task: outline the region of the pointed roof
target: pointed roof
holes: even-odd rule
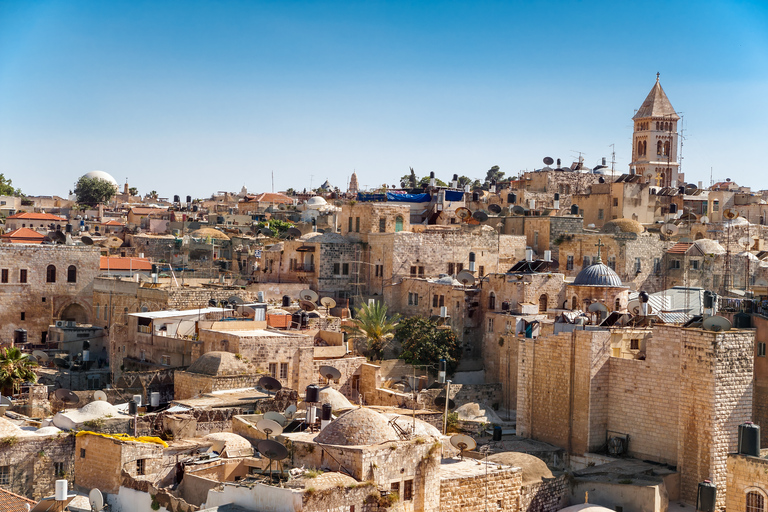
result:
[[[654,117],[667,117],[673,120],[679,120],[680,118],[676,113],[660,84],[658,73],[657,80],[647,97],[633,118],[633,120]]]
[[[20,228],[3,235],[1,238],[7,242],[14,243],[20,243],[41,244],[46,236],[28,228]]]

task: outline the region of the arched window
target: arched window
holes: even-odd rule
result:
[[[637,144],[637,153],[638,155],[642,155],[642,145],[643,145],[642,141],[638,141]]]
[[[660,129],[660,124],[657,120],[656,125],[656,130],[659,131]]]
[[[492,291],[489,296],[489,310],[495,310],[496,304],[496,297],[494,293]]]
[[[756,491],[751,491],[746,494],[746,505],[745,512],[764,512],[764,508],[765,502],[764,496],[760,493]]]
[[[46,282],[51,283],[55,283],[56,281],[56,268],[54,265],[50,265],[47,267],[46,274]]]
[[[67,275],[67,282],[70,283],[76,283],[77,279],[77,270],[76,266],[72,265],[71,264],[68,268]]]
[[[669,141],[666,141],[664,145],[664,156],[666,156],[670,155],[670,148],[671,146]]]
[[[546,312],[546,311],[548,307],[548,297],[546,294],[542,294],[539,299],[539,312],[541,313]]]
[[[395,232],[398,232],[403,231],[403,218],[402,216],[398,216],[396,217],[395,226]]]
[[[662,141],[658,140],[660,141],[657,141],[657,155],[661,155],[662,153]]]

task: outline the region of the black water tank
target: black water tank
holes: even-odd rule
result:
[[[190,195],[187,195],[186,198],[186,203],[189,204],[192,202],[192,199]]]
[[[572,204],[570,208],[570,213],[573,215],[578,215],[579,211],[579,208],[577,204]]]
[[[669,212],[671,214],[673,214],[677,212],[678,208],[677,204],[673,203],[671,205],[670,203]]]
[[[311,385],[307,386],[306,391],[305,402],[310,403],[316,403],[320,402],[319,395],[320,388],[312,383]]]
[[[703,295],[703,307],[706,309],[710,309],[714,307],[715,300],[717,295],[713,292],[706,290]]]
[[[716,508],[716,499],[717,487],[708,480],[705,481],[698,484],[696,510],[703,512],[714,512]]]
[[[479,193],[477,192],[473,192],[472,197],[472,201],[476,202],[479,201]]]
[[[192,207],[192,211],[194,212],[198,212],[198,205],[193,205]]]
[[[73,229],[73,228],[72,224],[68,224],[70,223],[66,224],[65,231],[67,233],[72,233]]]
[[[25,329],[16,329],[14,332],[14,343],[15,345],[19,345],[27,343],[27,330]]]
[[[501,307],[502,311],[509,311],[510,309],[510,302],[508,301],[504,301],[501,303]]]
[[[507,197],[507,202],[510,204],[515,204],[517,198],[515,193],[509,193]]]
[[[494,426],[493,431],[493,441],[501,441],[502,437],[502,428],[499,426]]]
[[[282,298],[282,307],[290,307],[291,303],[291,299],[290,296],[286,295],[285,294]]]
[[[128,404],[129,408],[129,414],[132,415],[136,415],[138,411],[138,407],[136,403],[132,400],[129,400]]]
[[[747,455],[755,457],[760,457],[760,427],[751,422],[746,422],[738,426],[738,454]]]
[[[744,313],[736,313],[733,318],[733,326],[736,328],[752,328],[751,321],[751,315]]]
[[[158,266],[156,264],[152,264],[151,267],[151,273],[153,274],[157,274],[158,272]]]
[[[558,200],[560,199],[560,195],[559,193],[555,193],[554,196],[554,200]]]
[[[326,403],[322,405],[321,420],[326,421],[330,421],[332,418],[332,408],[331,404],[327,403]]]

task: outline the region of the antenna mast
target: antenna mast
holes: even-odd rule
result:
[[[615,155],[615,143],[612,144],[608,146],[612,148],[612,159],[611,161],[612,177],[615,177],[615,162],[616,164]]]

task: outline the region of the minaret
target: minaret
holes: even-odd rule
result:
[[[659,82],[658,72],[656,82],[638,111],[633,118],[634,124],[632,159],[630,165],[630,173],[643,175],[645,181],[655,186],[666,187],[676,187],[683,184],[683,176],[678,174],[679,164],[677,158],[678,139],[677,124],[680,119],[662,88]]]

